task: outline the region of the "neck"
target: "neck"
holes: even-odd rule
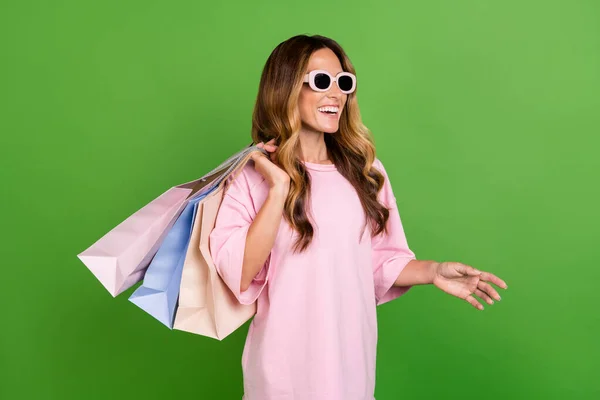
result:
[[[300,148],[300,157],[303,161],[313,163],[321,163],[329,160],[328,153],[324,138],[324,133],[320,132],[310,131],[303,129],[299,132]]]

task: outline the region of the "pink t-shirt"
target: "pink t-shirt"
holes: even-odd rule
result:
[[[247,290],[240,293],[241,272],[246,236],[250,225],[268,196],[268,184],[250,161],[232,182],[223,199],[210,239],[210,250],[219,274],[242,304],[257,302],[257,312],[250,325],[242,357],[244,384],[244,400],[374,400],[377,335],[376,306],[397,298],[410,288],[392,286],[401,271],[416,256],[408,247],[391,185],[382,163],[376,158],[374,165],[385,175],[385,185],[378,195],[380,201],[389,208],[388,235],[381,234],[371,240],[368,224],[358,241],[366,219],[359,198],[354,188],[337,170],[334,164],[304,163],[311,177],[311,205],[316,225],[312,242],[304,253],[293,254],[291,249],[297,235],[283,217],[274,246],[262,269]]]

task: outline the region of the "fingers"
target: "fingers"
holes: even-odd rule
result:
[[[464,275],[476,276],[479,275],[481,280],[490,282],[502,288],[507,289],[507,284],[503,280],[491,273],[483,271],[478,270],[468,265],[458,263],[457,267],[457,271],[458,271]]]
[[[468,265],[466,265],[461,263],[457,263],[457,271],[464,275],[476,276],[481,274],[482,272]]]
[[[275,152],[271,152],[269,155],[270,160],[274,163],[277,164],[277,157]]]
[[[474,292],[477,296],[485,301],[489,304],[491,305],[495,303],[494,302],[491,297],[486,294],[486,293],[479,289],[476,289]]]
[[[261,152],[257,151],[253,151],[250,156],[250,159],[254,161],[255,162],[262,157],[267,158],[267,155],[266,155]]]
[[[497,291],[488,283],[480,279],[476,288],[473,293],[481,299],[490,305],[494,304],[493,298],[494,299],[500,302],[501,298]],[[484,307],[472,295],[468,295],[465,300],[478,309],[483,311]]]
[[[501,299],[501,298],[497,291],[488,283],[481,280],[477,283],[477,288],[498,301],[502,300]]]
[[[476,308],[480,310],[484,310],[483,305],[482,305],[471,295],[469,295],[464,299]]]
[[[493,283],[499,287],[506,289],[507,289],[507,284],[503,280],[491,273],[487,272],[482,272],[481,279],[485,281],[489,281],[489,282]]]
[[[464,275],[475,276],[479,276],[477,287],[473,292],[473,293],[488,304],[494,304],[494,300],[500,301],[501,297],[498,292],[490,283],[492,283],[502,288],[506,289],[507,285],[503,280],[491,273],[478,270],[468,265],[463,264],[459,264],[456,269],[460,273]],[[476,308],[480,310],[484,308],[474,296],[470,294],[464,299]]]
[[[259,151],[253,152],[254,154],[251,155],[251,159],[255,162],[261,158],[259,157],[262,157],[268,159],[272,162],[276,164],[276,155],[275,151],[278,147],[266,144],[262,142],[256,145],[258,146],[256,147],[263,148],[270,154],[265,154]]]
[[[258,143],[256,147],[263,148],[269,152],[274,152],[277,150],[278,146],[274,145],[274,143],[275,139],[272,139],[266,143],[262,142]]]

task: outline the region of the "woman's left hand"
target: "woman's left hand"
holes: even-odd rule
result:
[[[473,296],[474,294],[485,301],[489,304],[494,304],[493,299],[500,300],[501,298],[497,291],[489,284],[492,283],[506,290],[507,286],[504,281],[491,273],[478,270],[468,265],[457,262],[441,262],[436,265],[434,272],[433,284],[437,287],[445,292],[457,297],[465,300],[478,309],[483,310],[483,305],[478,302]]]

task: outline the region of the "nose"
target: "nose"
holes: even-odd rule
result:
[[[338,99],[339,99],[344,95],[341,91],[338,85],[338,84],[337,80],[336,82],[333,82],[328,92],[328,96],[330,97],[334,97]]]

